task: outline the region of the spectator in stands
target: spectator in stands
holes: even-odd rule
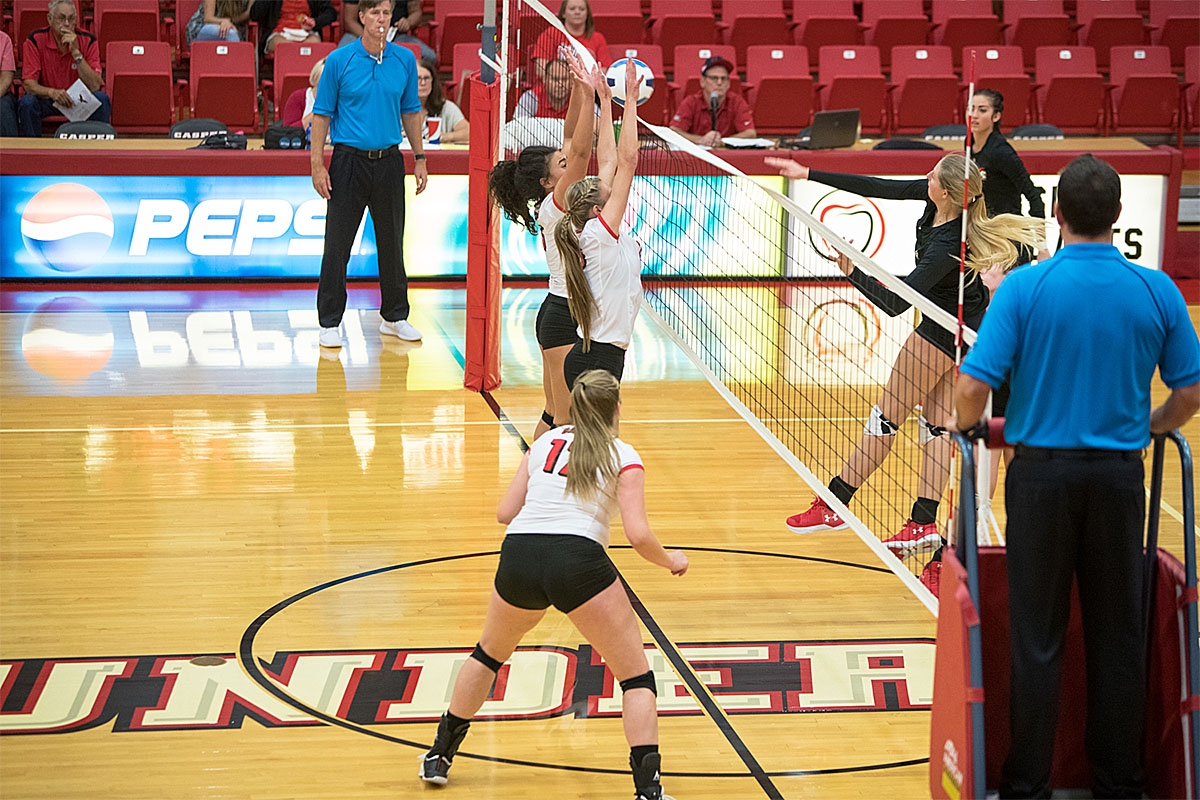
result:
[[[588,49],[602,67],[606,67],[612,62],[606,40],[603,34],[595,30],[594,19],[588,0],[563,0],[557,16],[569,33]],[[557,28],[549,27],[536,40],[531,53],[535,69],[541,70],[547,62],[557,57],[559,45],[566,43],[566,38]]]
[[[287,126],[302,127],[309,131],[312,120],[312,112],[319,83],[324,69],[325,59],[323,58],[315,62],[310,72],[309,81],[309,87],[292,92],[287,101],[283,110],[281,118],[282,123]]]
[[[330,0],[256,0],[249,9],[249,17],[259,25],[260,49],[262,53],[271,53],[280,41],[321,41],[323,30],[337,19],[337,13]]]
[[[514,118],[531,117],[565,119],[571,92],[571,73],[568,63],[559,58],[546,63],[541,72],[541,79],[530,89],[524,92],[519,99],[514,114]]]
[[[682,101],[671,122],[671,129],[693,142],[710,147],[720,147],[724,137],[751,138],[757,136],[753,123],[753,114],[750,105],[738,94],[729,94],[734,67],[729,61],[716,54],[706,60],[702,69],[701,90]]]
[[[390,41],[399,44],[416,44],[420,50],[420,59],[437,63],[437,54],[427,43],[412,34],[422,23],[422,12],[420,0],[397,0],[392,12],[391,24],[395,32]],[[359,38],[362,33],[362,26],[359,21],[357,12],[358,0],[344,0],[342,11],[342,36],[338,46],[349,44]]]
[[[22,136],[40,137],[43,117],[57,114],[54,103],[69,109],[74,103],[67,91],[78,78],[102,104],[88,119],[108,123],[111,117],[111,101],[101,89],[100,57],[97,39],[93,34],[77,29],[78,13],[72,0],[52,0],[48,12],[49,27],[35,30],[24,43],[22,77],[25,95],[18,102],[19,129]]]
[[[12,42],[7,33],[0,31],[0,137],[16,137],[18,133],[16,98],[12,85],[16,67]]]
[[[424,130],[425,141],[433,144],[464,143],[469,142],[469,123],[456,103],[446,98],[443,85],[434,63],[423,59],[417,64],[417,93],[426,116]]]
[[[196,41],[221,41],[236,42],[245,41],[247,37],[247,29],[246,24],[250,16],[250,9],[256,0],[204,0],[188,22],[186,28],[186,39],[189,45]]]

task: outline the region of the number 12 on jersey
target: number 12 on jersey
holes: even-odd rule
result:
[[[565,439],[554,439],[551,443],[551,448],[548,454],[543,469],[545,473],[551,474],[557,471],[557,474],[563,477],[567,477],[569,462],[569,448]],[[560,457],[563,462],[561,468],[557,468]]]

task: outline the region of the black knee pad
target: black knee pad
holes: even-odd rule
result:
[[[618,682],[623,693],[638,688],[644,688],[648,689],[657,697],[657,687],[653,671],[648,671],[640,675]]]
[[[497,673],[503,665],[503,662],[497,660],[488,655],[482,648],[478,642],[470,656],[481,663],[490,670]]]
[[[548,410],[544,410],[541,416],[541,420],[552,428],[556,427],[554,417]]]

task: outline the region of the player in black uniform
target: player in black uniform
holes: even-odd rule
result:
[[[884,542],[891,549],[901,553],[934,551],[943,541],[936,524],[937,509],[949,470],[950,444],[939,424],[949,417],[954,376],[955,334],[926,317],[905,341],[878,404],[872,409],[861,441],[828,488],[845,504],[890,453],[897,430],[918,403],[924,407],[919,437],[925,449],[918,496],[903,530]],[[809,179],[866,197],[921,200],[927,205],[916,226],[916,266],[903,281],[952,315],[957,313],[963,177],[966,166],[964,156],[950,153],[922,180],[895,180],[815,171],[789,159],[766,158],[766,163],[791,179]],[[983,177],[972,163],[968,182],[967,255],[968,279],[964,289],[962,317],[966,326],[978,328],[991,295],[977,273],[995,264],[1015,264],[1019,245],[1033,246],[1043,237],[1034,220],[1010,214],[990,218],[982,194]],[[911,305],[841,256],[837,262],[852,284],[885,313],[896,317]],[[787,519],[788,528],[799,533],[846,528],[845,522],[818,496],[808,510]]]
[[[1033,183],[1020,157],[998,128],[1004,109],[1004,97],[994,89],[980,88],[974,94],[968,111],[972,134],[972,156],[984,178],[983,191],[989,214],[994,215],[1005,213],[1018,214],[1022,213],[1022,196],[1028,201],[1030,216],[1045,219],[1046,213],[1041,189]],[[1004,418],[1010,387],[1006,380],[992,395],[992,417]],[[1012,459],[1012,448],[992,451],[989,494],[993,495],[997,486],[1000,456],[1003,451],[1006,465]],[[984,271],[981,277],[993,294],[1009,269],[994,267]],[[1021,255],[1015,267],[1030,262],[1033,250],[1021,248]],[[1050,257],[1043,243],[1038,246],[1037,260],[1042,261]]]

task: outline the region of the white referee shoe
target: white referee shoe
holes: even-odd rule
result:
[[[319,343],[321,347],[332,348],[342,348],[342,341],[339,327],[322,327],[319,336]]]
[[[381,324],[379,330],[381,334],[393,336],[405,341],[422,341],[422,333],[406,320],[390,321],[384,320]]]

